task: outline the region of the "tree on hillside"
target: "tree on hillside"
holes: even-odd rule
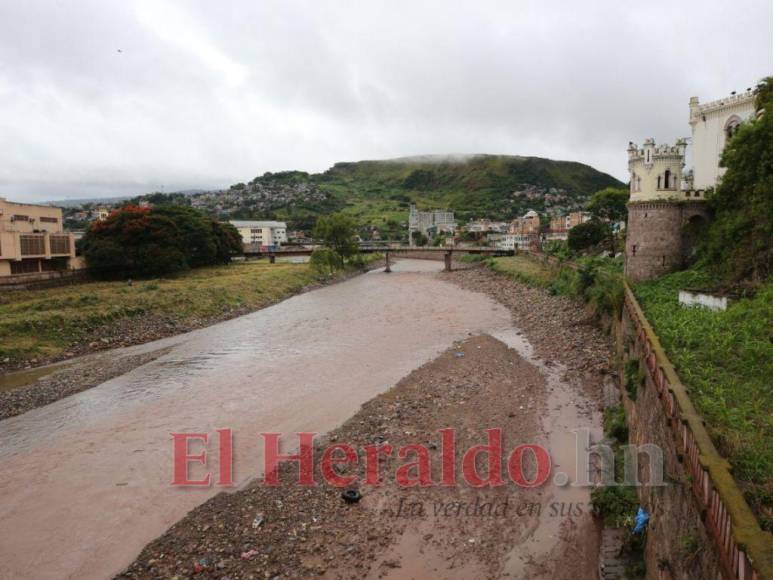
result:
[[[578,225],[570,229],[568,235],[568,245],[571,250],[578,251],[583,250],[598,244],[608,236],[610,230],[610,226],[597,220],[593,220],[588,222]]]
[[[356,241],[356,228],[352,219],[340,213],[327,216],[320,216],[317,220],[313,233],[313,237],[335,252],[339,256],[341,261],[341,266],[348,259],[357,254],[359,248]]]
[[[768,77],[761,82],[757,90],[757,109],[762,112],[757,118],[742,124],[727,145],[722,156],[721,163],[727,169],[720,183],[709,200],[715,218],[710,226],[702,248],[702,260],[730,279],[764,280],[773,273],[773,217],[773,129],[773,77]]]

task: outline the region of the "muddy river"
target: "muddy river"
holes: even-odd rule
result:
[[[403,260],[394,265],[392,275],[377,271],[301,295],[263,310],[201,330],[122,351],[136,353],[172,346],[169,352],[154,361],[99,386],[0,423],[0,577],[49,578],[106,578],[128,566],[144,545],[222,488],[172,488],[172,432],[213,432],[228,427],[234,431],[235,480],[241,483],[260,474],[259,432],[326,431],[343,422],[365,402],[449,347],[456,340],[487,332],[520,348],[506,309],[481,294],[466,291],[435,276],[442,262]],[[563,429],[576,426],[576,418],[563,412],[558,419]],[[216,462],[216,441],[210,443],[210,462]],[[190,475],[195,478],[201,471],[194,466]]]

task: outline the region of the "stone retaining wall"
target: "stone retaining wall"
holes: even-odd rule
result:
[[[762,530],[732,476],[728,462],[717,452],[699,415],[630,289],[626,284],[624,311],[615,331],[620,353],[625,358],[638,361],[643,373],[643,384],[637,387],[635,401],[622,386],[621,390],[629,425],[631,444],[655,443],[663,450],[665,487],[639,487],[640,500],[651,515],[645,554],[648,578],[729,578],[741,580],[773,579],[773,537]],[[649,482],[649,466],[643,461],[639,468],[640,481]]]

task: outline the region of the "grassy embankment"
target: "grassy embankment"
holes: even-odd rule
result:
[[[97,337],[110,336],[110,327],[122,321],[136,319],[149,315],[162,318],[172,324],[187,324],[223,318],[236,311],[255,310],[284,298],[320,279],[309,264],[250,262],[192,270],[169,278],[135,281],[131,286],[126,282],[94,282],[34,291],[20,291],[0,295],[0,362],[54,357],[79,344],[87,343]],[[366,261],[378,258],[369,254]]]
[[[582,258],[577,261],[577,269],[550,266],[526,255],[517,255],[512,257],[487,258],[476,256],[462,257],[463,261],[475,262],[480,261],[484,262],[494,271],[514,278],[528,285],[545,288],[554,294],[580,299],[589,304],[596,316],[620,312],[623,300],[622,271],[622,263],[618,260],[598,258]]]
[[[678,302],[678,290],[690,287],[709,287],[714,279],[704,272],[692,270],[678,273],[637,285],[635,293],[698,410],[706,420],[708,430],[719,450],[730,461],[735,476],[746,492],[746,497],[765,529],[773,529],[773,432],[773,390],[770,379],[773,375],[773,343],[770,335],[773,324],[773,284],[764,285],[755,296],[734,302],[726,312],[712,312],[706,309],[681,307]],[[622,302],[621,277],[608,272],[620,271],[620,265],[597,267],[609,273],[592,276],[592,260],[577,271],[552,268],[526,256],[485,259],[492,269],[531,285],[547,288],[553,293],[581,297],[592,304],[597,312],[617,313]]]
[[[697,408],[705,419],[710,433],[719,450],[731,463],[734,475],[744,488],[747,499],[757,514],[764,529],[773,530],[773,391],[771,381],[773,374],[773,284],[769,283],[759,288],[755,296],[735,301],[725,312],[714,312],[701,308],[684,308],[678,304],[678,290],[692,287],[710,287],[714,279],[701,270],[689,270],[637,285],[635,293]]]

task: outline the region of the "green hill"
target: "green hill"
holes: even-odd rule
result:
[[[406,221],[408,204],[416,203],[419,208],[447,208],[454,211],[460,221],[476,218],[510,219],[523,214],[527,209],[566,211],[582,208],[593,193],[606,187],[619,187],[623,184],[611,176],[582,163],[517,156],[473,155],[469,156],[427,156],[389,160],[338,163],[323,174],[310,176],[323,190],[331,193],[344,204],[344,210],[367,222]]]
[[[621,182],[582,163],[519,156],[470,155],[466,156],[426,156],[385,160],[336,163],[332,168],[320,174],[292,171],[264,174],[247,183],[239,183],[224,191],[204,192],[191,196],[192,204],[222,219],[272,218],[287,221],[291,229],[310,229],[320,214],[342,211],[354,217],[362,225],[362,234],[367,237],[371,227],[379,228],[383,237],[398,239],[405,235],[410,204],[414,203],[421,209],[446,208],[455,212],[458,221],[462,223],[474,218],[511,219],[530,210],[557,213],[581,209],[593,193],[606,187],[621,187]]]

